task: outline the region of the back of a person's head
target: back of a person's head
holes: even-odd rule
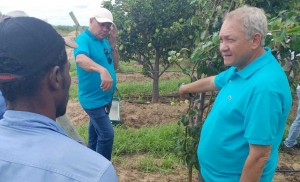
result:
[[[0,24],[0,87],[5,98],[9,101],[14,101],[20,97],[33,97],[39,89],[39,85],[44,76],[49,68],[56,65],[63,66],[67,59],[63,38],[59,35],[51,25],[39,19],[31,17],[6,17]]]
[[[261,34],[262,38],[262,47],[264,44],[264,40],[266,35],[268,31],[267,18],[265,14],[264,10],[256,7],[253,7],[246,5],[243,6],[238,8],[226,14],[224,18],[224,21],[229,20],[235,20],[240,21],[240,22],[243,26],[246,36],[247,40],[251,38],[257,33]]]

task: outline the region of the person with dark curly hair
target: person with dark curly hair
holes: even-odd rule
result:
[[[0,121],[0,181],[13,181],[17,182],[26,181],[34,182],[73,181],[110,181],[114,182],[118,181],[115,170],[111,162],[101,155],[93,151],[69,137],[55,120],[56,118],[65,114],[69,96],[69,91],[71,80],[69,72],[70,64],[67,59],[64,40],[55,30],[51,25],[41,20],[31,17],[6,17],[0,24],[0,88],[7,103],[7,109],[3,117]]]

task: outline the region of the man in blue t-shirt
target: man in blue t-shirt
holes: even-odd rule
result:
[[[74,50],[74,56],[76,60],[76,64],[78,79],[78,97],[81,105],[90,118],[88,142],[88,147],[101,154],[109,160],[111,160],[111,156],[114,137],[114,131],[109,116],[109,112],[113,96],[116,86],[116,75],[115,70],[118,65],[118,52],[116,48],[117,40],[116,41],[117,32],[116,27],[113,23],[113,17],[111,12],[103,7],[95,11],[90,17],[90,21],[89,28],[77,37],[76,41],[78,45],[78,48]],[[109,41],[107,40],[107,36],[109,36]]]
[[[290,110],[292,102],[290,88],[285,73],[269,48],[264,48],[264,39],[267,33],[267,19],[263,10],[254,7],[244,6],[226,14],[225,18],[219,34],[220,42],[220,51],[224,59],[224,64],[231,67],[215,76],[208,77],[186,85],[182,85],[179,90],[179,94],[194,93],[210,91],[219,91],[218,95],[210,112],[203,126],[197,152],[202,176],[206,182],[241,181],[258,181],[271,182],[275,172],[278,159],[278,149],[282,139],[288,114]]]

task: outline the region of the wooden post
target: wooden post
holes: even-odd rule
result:
[[[80,25],[77,19],[72,11],[70,12],[69,13],[69,14],[71,17],[76,26],[76,36],[79,34],[77,32],[81,33],[82,32],[84,31],[82,27]]]
[[[72,124],[68,119],[66,115],[63,115],[63,116],[56,118],[56,122],[62,127],[68,136],[81,143],[84,144],[84,141],[83,140],[76,130]]]

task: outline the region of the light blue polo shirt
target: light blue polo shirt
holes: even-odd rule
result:
[[[101,155],[91,150],[85,146],[68,137],[61,127],[53,120],[45,116],[35,113],[11,110],[6,110],[4,117],[0,122],[0,182],[22,182],[26,181],[31,182],[118,182],[118,177],[112,163]]]
[[[90,72],[86,71],[76,64],[77,73],[78,77],[78,96],[81,106],[86,109],[91,109],[100,107],[105,105],[112,101],[112,99],[116,86],[116,74],[114,68],[114,62],[112,54],[112,50],[107,39],[100,40],[96,37],[87,29],[77,37],[76,42],[78,44],[78,48],[74,49],[74,55],[75,59],[78,54],[83,54],[87,56],[100,65],[106,68],[110,74],[113,80],[113,86],[111,90],[107,91],[103,91],[100,87],[101,82],[100,74],[96,72]],[[111,62],[108,61],[111,60]]]
[[[275,171],[278,159],[278,149],[283,135],[288,114],[291,108],[292,102],[291,92],[287,78],[283,70],[278,62],[271,53],[270,49],[266,47],[266,52],[240,71],[233,67],[217,75],[214,81],[220,91],[208,116],[203,126],[197,152],[202,174],[206,182],[210,182],[239,181],[244,164],[249,152],[249,144],[262,145],[272,145],[270,157],[266,164],[261,181],[271,181]]]

